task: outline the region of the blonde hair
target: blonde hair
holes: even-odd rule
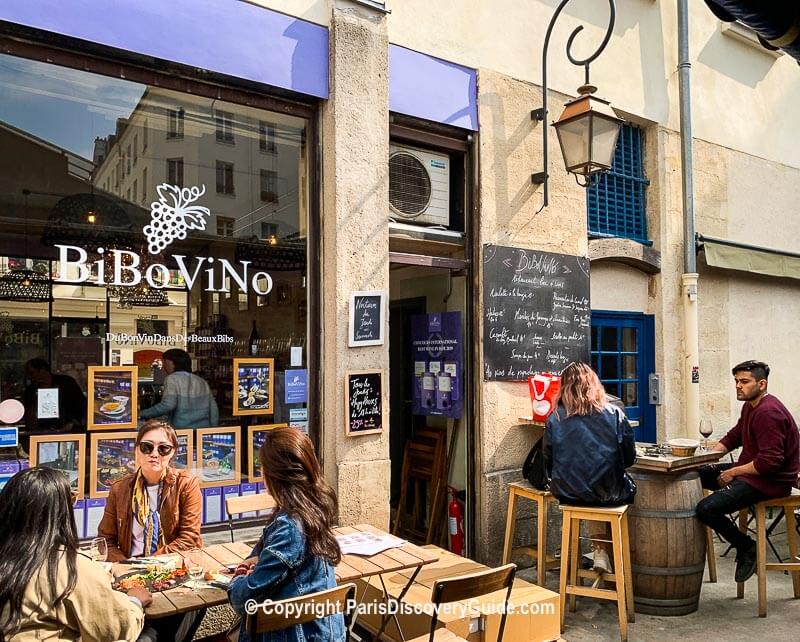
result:
[[[575,415],[585,416],[597,412],[602,412],[607,404],[607,398],[605,390],[596,373],[586,363],[572,362],[561,372],[560,390],[556,404],[563,405],[567,413],[567,417]]]

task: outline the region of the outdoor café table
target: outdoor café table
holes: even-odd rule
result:
[[[371,556],[343,555],[341,563],[334,568],[337,583],[341,584],[368,577],[378,576],[384,589],[385,601],[401,600],[413,583],[422,567],[439,559],[438,553],[407,543],[400,547],[393,548]],[[144,611],[149,618],[157,618],[228,603],[226,590],[210,586],[201,588],[195,591],[183,585],[175,588],[153,594],[153,602]],[[255,542],[240,542],[217,544],[202,548],[205,558],[204,568],[215,573],[226,565],[239,563],[249,556]],[[411,569],[408,581],[397,598],[390,598],[383,581],[382,574]],[[380,536],[389,534],[368,524],[349,527],[340,527],[333,529],[335,534],[351,534],[357,532],[369,532]],[[116,576],[132,571],[129,565],[114,564],[113,571]],[[382,620],[381,633],[391,617],[397,616],[386,614]]]
[[[638,486],[635,501],[629,513],[629,523],[635,612],[663,616],[688,614],[697,610],[706,562],[706,529],[695,517],[696,504],[704,497],[698,470],[702,465],[720,460],[722,453],[698,450],[693,456],[683,457],[666,454],[642,455],[638,454],[634,466],[628,470]],[[652,445],[637,444],[638,451]]]

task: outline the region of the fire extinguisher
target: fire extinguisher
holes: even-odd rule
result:
[[[448,492],[451,497],[448,507],[448,515],[450,542],[449,550],[457,555],[463,556],[464,554],[463,506],[457,497],[459,493],[455,488],[448,486]]]

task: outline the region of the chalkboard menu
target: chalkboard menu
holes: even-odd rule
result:
[[[538,372],[559,372],[572,361],[589,361],[590,345],[589,262],[583,257],[484,244],[483,253],[484,281],[483,314],[483,336],[484,380],[522,381]]]
[[[376,370],[372,371],[347,371],[346,376],[345,387],[346,435],[359,435],[377,433],[382,431],[385,422],[383,392],[383,370]]]
[[[352,292],[350,299],[348,346],[355,347],[381,345],[384,343],[385,309],[385,292],[379,291],[371,291],[367,292]]]

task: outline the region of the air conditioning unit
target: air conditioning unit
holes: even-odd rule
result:
[[[448,227],[450,223],[449,199],[450,187],[449,156],[403,145],[390,144],[389,169],[389,198],[392,218],[402,222],[444,226]]]

